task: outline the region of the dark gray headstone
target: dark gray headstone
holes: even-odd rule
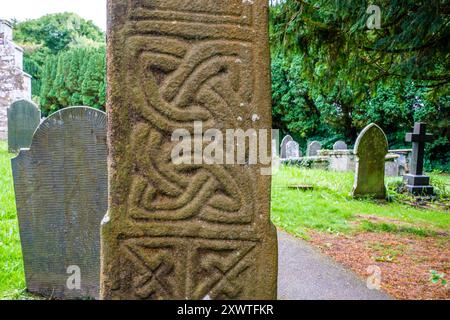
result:
[[[282,139],[280,147],[280,157],[281,159],[285,159],[287,158],[286,153],[287,142],[294,141],[292,137],[289,134]]]
[[[298,158],[301,156],[300,153],[299,145],[297,142],[293,141],[289,141],[286,145],[286,157],[287,159]]]
[[[337,141],[333,146],[333,150],[347,150],[348,148],[347,144],[343,141]]]
[[[279,130],[275,129],[272,129],[272,158],[276,158],[280,157],[280,148],[279,150],[280,143],[280,139]]]
[[[32,137],[34,132],[40,123],[41,112],[37,106],[33,102],[25,100],[20,100],[11,104],[11,106],[7,109],[8,127],[8,149],[10,153],[14,153],[20,151],[21,148],[30,148]]]
[[[321,143],[317,141],[313,141],[308,145],[307,152],[307,156],[309,157],[318,156],[318,152],[322,149],[322,147]]]
[[[277,141],[276,139],[272,139],[271,142],[272,143],[271,146],[272,152],[271,150],[272,154],[272,158],[276,158],[279,157],[278,146]]]
[[[385,159],[388,152],[388,141],[385,134],[381,128],[375,124],[370,124],[361,132],[356,141],[354,152],[358,157],[356,166],[356,170],[354,186],[352,193],[354,197],[372,197],[380,199],[384,199],[386,197],[385,174]]]
[[[103,112],[87,107],[74,107],[62,110],[50,116],[36,129],[30,149],[22,149],[19,155],[12,162],[16,199],[27,286],[30,292],[58,298],[82,298],[86,297],[97,298],[99,290],[100,256],[100,223],[107,210],[107,158],[106,135],[106,116]],[[80,274],[80,289],[76,287],[77,270]]]
[[[424,166],[425,143],[433,141],[433,136],[426,133],[426,123],[419,122],[414,124],[413,132],[406,135],[406,142],[411,142],[413,146],[410,173],[404,176],[407,188],[409,192],[415,195],[430,195],[434,194],[434,188],[430,184],[430,177],[425,175],[423,170]]]

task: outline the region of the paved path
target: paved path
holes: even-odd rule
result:
[[[380,291],[368,289],[365,282],[352,272],[348,270],[320,252],[309,244],[302,240],[289,235],[286,232],[278,231],[279,242],[279,268],[278,291],[278,299],[283,300],[321,300],[325,299],[336,300],[380,300],[391,299],[388,295]]]

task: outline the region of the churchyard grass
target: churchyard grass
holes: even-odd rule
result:
[[[332,233],[345,233],[349,234],[360,231],[380,231],[400,233],[412,233],[418,235],[431,235],[449,230],[450,224],[450,216],[445,206],[445,200],[441,200],[441,206],[431,206],[426,210],[408,203],[409,197],[398,193],[394,190],[402,178],[388,178],[389,193],[390,201],[379,201],[368,199],[353,199],[350,194],[352,189],[354,176],[353,172],[347,173],[282,166],[278,172],[273,176],[272,195],[272,220],[279,227],[298,237],[308,238],[308,230],[314,230]],[[450,187],[450,176],[433,174],[431,180],[436,182],[440,194],[447,194]],[[312,185],[315,189],[307,191],[288,189],[288,185]],[[373,222],[372,216],[380,217],[379,221]],[[395,225],[389,221],[396,221]]]
[[[26,298],[23,266],[21,249],[15,203],[13,183],[10,160],[15,155],[7,153],[7,144],[0,140],[0,234],[0,299],[22,298]]]

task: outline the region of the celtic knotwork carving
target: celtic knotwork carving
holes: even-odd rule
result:
[[[237,114],[249,114],[254,110],[244,107],[251,105],[252,99],[253,78],[251,72],[252,53],[250,44],[236,41],[208,41],[193,45],[188,42],[177,39],[143,36],[134,36],[129,39],[129,46],[139,48],[131,61],[138,62],[135,72],[129,72],[129,81],[134,82],[136,91],[132,93],[133,105],[142,120],[134,128],[131,134],[132,149],[145,146],[146,153],[135,154],[136,173],[133,178],[132,189],[130,193],[129,213],[132,218],[160,220],[177,220],[193,218],[214,222],[231,223],[251,223],[252,205],[251,197],[245,194],[251,187],[243,188],[237,185],[233,178],[240,172],[238,168],[225,168],[224,166],[172,165],[170,156],[174,143],[168,141],[166,132],[181,128],[193,131],[193,121],[203,121],[203,128],[232,128],[242,125],[238,120]]]
[[[245,289],[243,286],[247,277],[252,274],[252,266],[248,260],[257,243],[245,241],[235,242],[209,241],[201,240],[193,246],[196,251],[191,256],[191,265],[195,267],[189,274],[192,285],[192,296],[196,299],[203,299],[207,294],[210,298],[217,299],[235,299],[240,296]]]
[[[130,269],[134,271],[133,277],[128,281],[124,279],[133,289],[134,295],[140,299],[166,299],[170,297],[182,297],[184,294],[183,289],[177,286],[177,277],[183,269],[180,262],[184,253],[177,249],[174,244],[168,243],[163,244],[158,241],[149,243],[140,243],[136,241],[131,241],[128,243],[123,243],[121,251],[124,264],[131,263]],[[180,261],[175,261],[174,256],[180,257]]]
[[[188,297],[195,299],[203,299],[207,297],[214,299],[232,299],[237,297],[245,290],[244,285],[245,281],[252,273],[251,261],[249,261],[250,253],[256,248],[256,243],[248,241],[224,241],[201,239],[193,239],[189,241],[182,238],[143,238],[126,240],[121,244],[122,264],[131,263],[132,274],[129,281],[124,281],[132,290],[137,298],[144,299],[162,299],[173,298],[184,299]],[[186,286],[179,286],[182,282]]]
[[[193,45],[177,39],[143,36],[135,36],[130,38],[128,46],[138,48],[130,62],[129,68],[136,71],[129,73],[129,82],[137,84],[130,96],[133,100],[133,106],[138,109],[135,111],[153,126],[161,130],[170,132],[181,127],[192,130],[194,121],[203,121],[204,130],[214,127],[232,128],[244,125],[237,120],[239,113],[245,118],[254,111],[247,107],[251,104],[254,82],[252,75],[252,49],[250,43],[230,41],[208,41]]]

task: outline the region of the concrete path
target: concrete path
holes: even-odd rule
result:
[[[392,299],[386,294],[376,290],[371,290],[367,288],[366,283],[351,271],[346,269],[304,241],[289,235],[286,232],[278,231],[279,253],[278,299],[283,300],[380,300]]]

